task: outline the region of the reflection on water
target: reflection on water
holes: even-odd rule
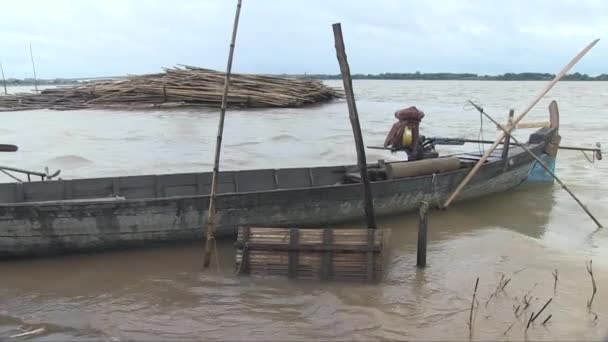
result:
[[[429,218],[428,269],[416,271],[416,214],[382,218],[379,225],[392,228],[389,266],[385,280],[379,285],[298,282],[233,276],[234,249],[230,240],[219,242],[221,273],[201,271],[201,244],[36,260],[0,263],[0,339],[25,331],[44,328],[43,332],[28,338],[48,340],[163,340],[188,339],[221,340],[276,340],[465,339],[469,338],[466,324],[475,278],[480,277],[479,308],[475,321],[473,339],[543,340],[603,339],[608,332],[606,283],[608,235],[603,230],[591,235],[596,228],[571,198],[557,186],[529,186],[456,205],[445,211],[432,211]],[[20,152],[0,155],[3,164],[32,169],[60,168],[66,178],[210,170],[217,123],[216,113],[189,110],[176,112],[40,111],[4,114],[2,143],[16,143]],[[230,111],[227,116],[222,164],[227,169],[330,165],[355,162],[356,157],[344,101],[310,108]],[[480,101],[491,114],[506,117],[509,107],[520,108],[543,86],[543,82],[482,82],[354,81],[366,145],[380,145],[392,123],[394,110],[414,104],[427,113],[422,128],[426,136],[478,137],[479,115],[462,108],[468,98]],[[551,97],[560,103],[563,144],[591,146],[608,127],[608,83],[565,82],[560,84],[531,114],[531,120],[543,120]],[[580,153],[561,151],[558,158],[558,174],[603,222],[608,222],[608,185],[603,181],[608,175],[606,163],[588,164]],[[531,311],[537,311],[548,298],[554,299],[541,318],[553,314],[547,327],[536,323],[525,333],[525,324]],[[585,307],[592,288],[584,263],[592,257],[598,290],[592,309],[598,319]],[[525,315],[515,318],[514,308],[530,289],[534,300]],[[512,279],[505,291],[488,301],[502,274]],[[368,159],[396,159],[401,156],[369,149]],[[557,291],[554,295],[552,271],[559,269]],[[496,133],[487,122],[483,136],[493,138]],[[518,133],[524,139],[529,132],[522,131]]]

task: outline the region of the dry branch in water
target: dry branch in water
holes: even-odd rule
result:
[[[508,333],[512,328],[517,321],[513,321],[515,322],[512,322],[510,326],[507,328],[503,334],[503,335],[507,335]]]
[[[469,328],[469,332],[472,333],[473,325],[473,314],[474,306],[476,299],[476,295],[478,287],[479,281],[479,277],[477,277],[476,281],[473,295],[470,310],[469,320],[468,322]]]
[[[553,273],[552,272],[554,279],[554,294],[556,293],[556,289],[558,280],[558,269],[555,269]]]
[[[521,304],[517,306],[514,311],[514,314],[516,318],[519,317],[519,310],[521,306]]]
[[[552,300],[552,298],[550,298],[541,309],[532,319],[531,321],[534,322],[551,302]]]
[[[485,304],[486,309],[488,305],[491,300],[497,296],[499,292],[504,291],[505,287],[510,283],[511,279],[512,278],[509,278],[505,280],[505,276],[503,273],[499,281],[495,290],[489,297]]]
[[[596,283],[594,278],[592,266],[592,260],[590,260],[588,264],[586,266],[587,271],[589,274],[591,278],[592,284],[592,288],[593,290],[592,295],[590,299],[587,303],[588,310],[589,308],[590,310],[594,299],[594,297],[597,291]]]
[[[527,331],[531,324],[534,316],[534,312],[533,311],[529,319],[525,330]]]
[[[38,94],[20,94],[0,97],[0,111],[10,111],[40,109],[69,110],[80,109],[154,109],[188,107],[206,107],[219,108],[221,104],[225,77],[224,73],[212,70],[189,66],[166,68],[164,73],[132,76],[122,79],[88,82],[83,84],[46,89]],[[342,97],[342,92],[326,86],[320,81],[247,74],[231,74],[229,95],[227,101],[228,107],[245,108],[296,107],[323,102]]]

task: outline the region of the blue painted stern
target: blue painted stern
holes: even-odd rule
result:
[[[527,182],[536,183],[553,183],[554,179],[549,172],[546,171],[544,167],[537,162],[536,161],[530,173],[527,178]],[[545,153],[543,153],[540,158],[549,168],[554,174],[555,172],[556,159]]]

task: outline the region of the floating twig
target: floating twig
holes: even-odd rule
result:
[[[532,320],[534,316],[534,312],[533,311],[529,319],[525,330],[527,331],[530,326],[532,322]]]
[[[503,335],[507,335],[507,334],[515,324],[516,322],[517,321],[513,321],[503,334]]]
[[[589,308],[590,310],[594,299],[594,297],[597,291],[596,283],[594,278],[592,266],[592,260],[590,260],[588,264],[586,266],[587,271],[589,274],[591,278],[593,291],[590,299],[587,303],[588,310]]]
[[[524,308],[522,309],[522,313],[529,307],[533,298],[533,296],[531,296],[531,293],[538,284],[539,283],[535,283],[533,287],[525,294],[523,298]],[[529,299],[528,297],[529,295]]]
[[[552,298],[550,298],[540,310],[532,319],[532,322],[534,322],[540,315],[551,302],[552,300]]]
[[[555,269],[552,274],[554,278],[554,294],[556,293],[556,289],[558,280],[558,269]]]
[[[527,267],[523,267],[525,268],[522,268],[514,272],[513,273],[513,274],[517,274],[527,269]]]
[[[488,305],[491,300],[491,299],[496,297],[501,290],[502,292],[507,285],[508,285],[511,280],[511,278],[505,280],[505,276],[503,273],[499,281],[495,290],[489,297],[485,304],[486,309]]]
[[[479,281],[479,277],[477,277],[475,285],[472,299],[468,324],[469,328],[469,332],[472,333],[473,325],[473,312],[476,299],[476,295],[478,287]]]
[[[517,306],[514,312],[515,316],[515,317],[519,317],[518,313],[521,306],[521,304]]]
[[[528,298],[527,295],[524,295],[524,299],[523,300],[525,305],[522,311],[524,311],[529,307],[531,303],[531,298],[533,297]]]

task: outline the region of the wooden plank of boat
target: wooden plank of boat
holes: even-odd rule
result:
[[[44,204],[67,204],[90,203],[96,203],[113,202],[124,201],[127,199],[122,196],[116,196],[114,197],[101,197],[93,198],[75,199],[63,200],[41,201],[33,201],[23,202],[31,205]]]

